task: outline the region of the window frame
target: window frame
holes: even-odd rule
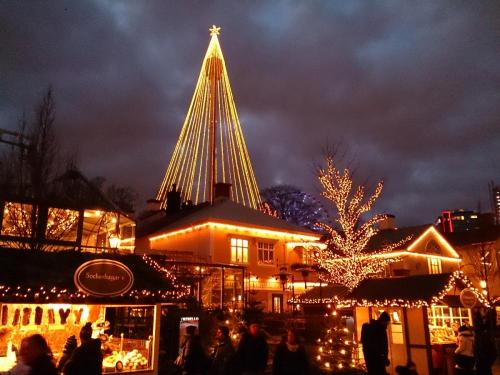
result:
[[[248,256],[249,240],[247,239],[235,237],[230,237],[230,258],[232,263],[248,263]]]
[[[271,242],[263,241],[257,241],[257,263],[260,265],[273,266],[275,263],[275,259],[274,255],[275,251],[275,243]]]

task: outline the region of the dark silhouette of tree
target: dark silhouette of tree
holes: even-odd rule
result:
[[[318,222],[328,221],[328,215],[318,200],[311,195],[304,192],[296,187],[289,185],[276,185],[262,190],[261,195],[264,202],[277,212],[278,217],[290,223],[314,230],[319,230]]]

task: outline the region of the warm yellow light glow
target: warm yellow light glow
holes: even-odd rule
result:
[[[487,284],[485,280],[481,280],[480,283],[480,287],[484,289],[486,288]]]
[[[328,246],[324,243],[316,242],[288,242],[286,243],[287,249],[292,249],[296,247],[316,247],[319,249],[324,249]],[[320,237],[318,235],[318,241]]]
[[[213,229],[231,231],[238,233],[242,233],[251,236],[264,236],[279,239],[298,239],[308,241],[313,241],[318,239],[318,237],[306,234],[294,233],[244,226],[221,223],[211,221],[181,229],[176,230],[158,235],[149,237],[149,241],[155,241],[178,235],[191,232],[197,230],[206,228]]]

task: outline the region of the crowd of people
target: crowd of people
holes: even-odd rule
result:
[[[77,346],[77,342],[75,336],[70,336],[67,341],[61,357],[56,366],[52,352],[44,337],[39,334],[33,334],[22,339],[20,347],[18,363],[10,370],[5,373],[5,375],[56,375],[60,374],[69,375],[98,375],[102,374],[102,360],[101,343],[99,339],[92,339],[92,327],[91,323],[87,323],[82,328],[80,332],[80,346]]]
[[[249,375],[263,375],[268,366],[269,346],[257,323],[251,323],[243,334],[236,348],[233,345],[229,333],[229,329],[225,326],[220,326],[216,333],[216,344],[211,354],[206,355],[202,346],[199,335],[196,335],[196,326],[187,326],[185,337],[179,351],[179,355],[175,362],[183,375],[228,375],[232,374]],[[286,335],[276,349],[272,365],[272,375],[309,375],[309,361],[304,347],[298,342],[295,329],[289,328]]]
[[[237,346],[233,346],[228,327],[224,326],[218,327],[215,338],[216,343],[211,353],[207,354],[204,349],[196,326],[188,326],[174,364],[182,375],[263,375],[268,369],[269,347],[258,323],[252,322],[243,334]],[[61,357],[56,365],[50,348],[42,335],[36,334],[23,338],[19,351],[19,359],[17,365],[3,375],[102,375],[102,359],[101,340],[92,338],[92,324],[87,322],[80,331],[80,347],[74,335],[68,338]],[[454,354],[455,370],[456,375],[492,375],[492,367],[497,355],[491,332],[493,315],[476,312],[474,316],[474,331],[465,325],[458,328],[457,347]],[[387,375],[386,367],[390,365],[387,329],[391,319],[387,312],[382,312],[378,318],[362,325],[361,341],[366,368],[369,375]],[[296,332],[293,328],[289,328],[281,343],[276,348],[272,363],[272,375],[310,375],[310,366],[307,354],[303,346],[298,341]],[[396,366],[395,371],[401,375],[418,375],[414,362],[409,361],[405,366]]]

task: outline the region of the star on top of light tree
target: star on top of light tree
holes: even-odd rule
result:
[[[210,33],[210,36],[219,35],[220,33],[221,27],[216,27],[218,26],[214,25],[209,29]]]

